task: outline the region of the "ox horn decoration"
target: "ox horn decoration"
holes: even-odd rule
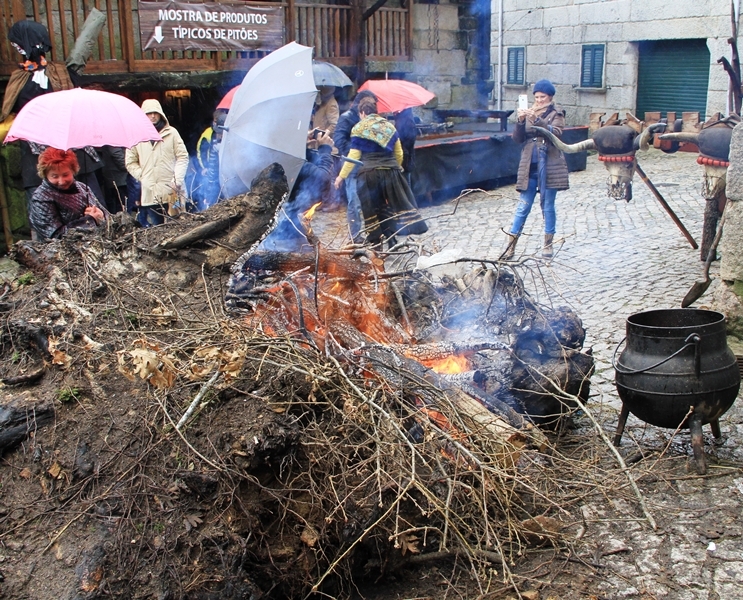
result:
[[[534,125],[529,131],[537,133],[548,139],[554,146],[563,152],[571,154],[594,149],[597,147],[592,139],[586,140],[572,144],[566,144],[548,130]]]
[[[646,127],[642,132],[635,140],[635,145],[634,143],[635,150],[647,151],[649,148],[649,144],[653,134],[658,131],[663,131],[666,127],[666,123],[655,123]]]
[[[686,142],[696,144],[698,143],[699,133],[693,132],[680,132],[676,133],[669,133],[661,135],[660,139],[665,141],[666,140],[678,142]]]

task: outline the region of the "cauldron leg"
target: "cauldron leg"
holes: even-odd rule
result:
[[[710,421],[710,426],[712,433],[716,440],[719,440],[722,436],[718,418],[714,420]]]
[[[628,406],[623,403],[622,408],[620,413],[615,436],[613,443],[615,447],[619,447],[621,443],[621,440],[628,416],[629,412]]]
[[[691,434],[691,440],[694,458],[696,465],[697,474],[702,475],[706,474],[707,468],[706,460],[704,452],[704,444],[702,426],[702,417],[694,413],[689,420],[689,426]]]

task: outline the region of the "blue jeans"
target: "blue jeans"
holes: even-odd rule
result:
[[[531,210],[534,200],[537,195],[537,178],[536,173],[532,176],[530,176],[527,190],[521,192],[519,202],[517,206],[510,232],[513,235],[519,235],[522,231],[526,220]],[[542,207],[542,212],[544,220],[545,234],[554,234],[556,230],[556,220],[555,201],[557,190],[548,188],[545,191],[544,203]]]
[[[361,209],[361,205],[357,190],[357,176],[352,172],[345,180],[346,192],[348,202],[347,207],[347,221],[352,241],[356,241],[362,231],[364,224],[364,220]]]
[[[145,228],[156,225],[160,225],[164,223],[164,211],[162,207],[158,205],[151,206],[140,206],[137,215],[137,219],[140,225]]]

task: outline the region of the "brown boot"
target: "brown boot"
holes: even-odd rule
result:
[[[553,234],[545,234],[544,239],[544,244],[542,253],[542,257],[549,258],[553,257]]]
[[[516,246],[518,241],[519,235],[507,233],[506,245],[500,259],[507,261],[512,259],[515,253]]]

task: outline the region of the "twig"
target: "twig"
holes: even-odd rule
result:
[[[643,513],[654,531],[658,529],[657,525],[652,515],[648,509],[643,496],[623,458],[606,434],[592,413],[578,396],[569,396],[591,421],[602,440],[612,453],[616,459],[620,466],[622,471],[626,476],[632,488],[639,503]]]
[[[217,317],[215,309],[210,296],[208,285],[205,274],[205,263],[202,263],[201,267],[201,271],[202,279],[204,286],[205,296],[210,308],[213,317],[215,321],[217,321]]]
[[[46,552],[62,535],[71,525],[79,519],[86,514],[86,511],[82,511],[72,519],[56,534],[54,536],[45,548],[41,551],[40,556],[43,556]]]
[[[210,379],[201,388],[197,395],[196,395],[186,411],[181,418],[175,427],[176,430],[180,430],[181,428],[191,416],[209,389],[213,386],[220,374],[218,367],[217,369]]]

